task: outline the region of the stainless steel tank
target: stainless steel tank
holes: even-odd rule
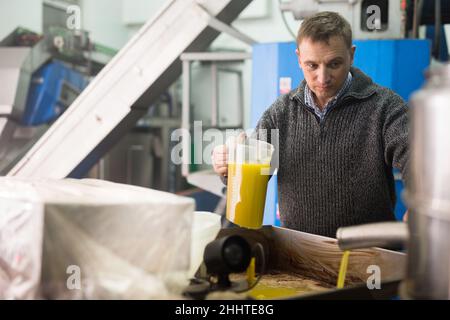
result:
[[[410,123],[410,170],[409,179],[405,194],[405,199],[410,212],[407,276],[402,289],[402,295],[416,299],[450,299],[450,293],[450,64],[432,68],[428,73],[426,86],[414,94],[411,100]]]

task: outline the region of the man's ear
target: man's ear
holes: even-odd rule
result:
[[[301,68],[300,56],[300,52],[298,48],[296,48],[295,52],[297,56],[298,63],[300,70],[302,67]]]
[[[356,46],[353,45],[350,49],[350,55],[351,61],[351,65],[353,65],[355,52],[356,52]]]

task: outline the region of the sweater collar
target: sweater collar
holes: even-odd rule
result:
[[[359,69],[354,67],[351,67],[350,71],[353,77],[349,89],[342,95],[341,99],[348,97],[353,97],[357,99],[364,99],[370,96],[375,92],[376,88],[376,84],[366,75]],[[295,98],[300,99],[298,100],[303,101],[306,82],[307,81],[303,80],[297,89],[292,90],[289,96],[292,101]]]

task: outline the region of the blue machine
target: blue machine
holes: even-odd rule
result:
[[[431,48],[429,40],[358,40],[353,42],[357,46],[354,65],[369,75],[376,83],[390,88],[395,91],[407,101],[412,93],[421,87],[424,82],[424,71],[430,64]],[[251,126],[255,127],[257,122],[264,112],[277,98],[281,94],[298,86],[303,78],[303,74],[299,68],[295,51],[297,45],[293,42],[286,43],[276,43],[258,44],[253,47],[253,60],[251,122]],[[273,176],[269,183],[266,199],[264,218],[264,224],[280,226],[278,208],[277,183],[277,177]],[[403,185],[401,180],[396,180],[397,201],[395,213],[397,219],[401,219],[406,209],[400,198]]]
[[[86,78],[80,73],[70,68],[63,63],[58,61],[52,61],[42,66],[33,74],[27,98],[25,111],[22,120],[22,125],[35,126],[48,123],[54,120],[61,115],[74,99],[88,84]]]
[[[257,122],[264,112],[277,98],[284,89],[280,90],[281,79],[290,79],[293,88],[299,85],[303,78],[303,74],[298,65],[295,50],[297,45],[293,42],[287,43],[276,43],[258,44],[253,47],[252,59],[253,63],[252,86],[251,127],[256,127]],[[280,226],[278,206],[277,177],[276,175],[270,179],[266,196],[266,201],[263,224]]]

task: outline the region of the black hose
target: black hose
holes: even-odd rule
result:
[[[415,0],[414,4],[414,12],[413,29],[413,33],[412,37],[414,38],[418,38],[420,24],[422,19],[422,13],[424,2],[423,0]]]

